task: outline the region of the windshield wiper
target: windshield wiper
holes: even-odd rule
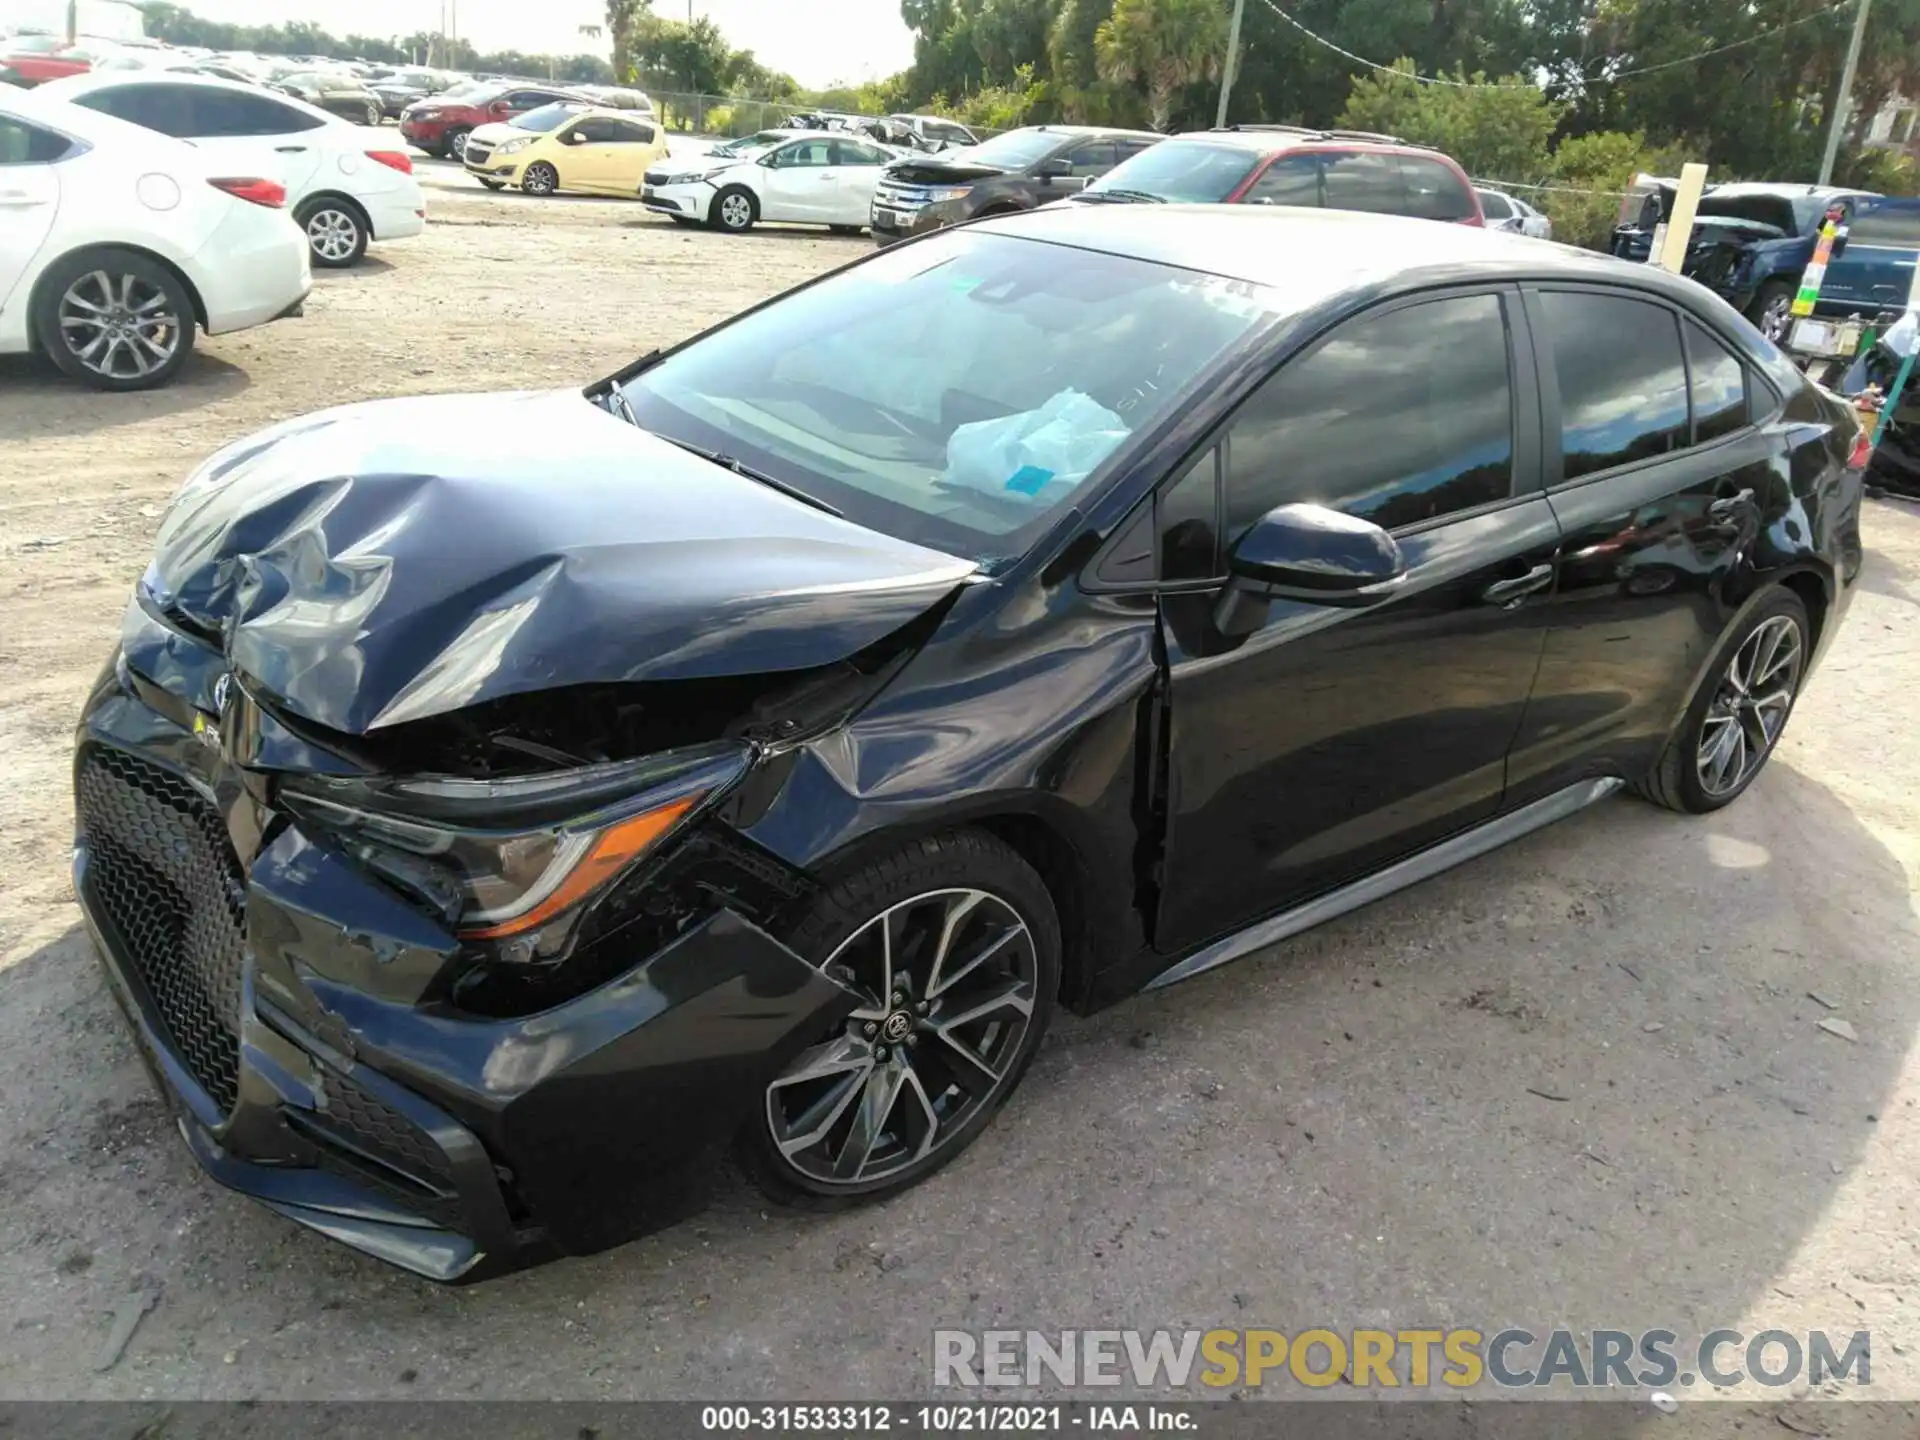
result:
[[[1095,191],[1082,191],[1077,198],[1090,201],[1111,201],[1119,203],[1166,203],[1165,198],[1142,190],[1123,188],[1108,188]]]
[[[658,438],[747,479],[755,481],[837,518],[846,518],[841,510],[793,485],[745,465],[736,458],[671,436],[649,431]]]

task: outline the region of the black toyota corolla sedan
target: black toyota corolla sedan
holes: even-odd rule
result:
[[[288,422],[213,455],[175,498],[78,733],[76,885],[118,999],[192,1150],[216,1179],[356,1248],[443,1281],[601,1249],[685,1213],[713,1159],[730,1149],[775,1198],[831,1207],[924,1180],[979,1135],[1019,1081],[1056,1006],[1082,1010],[1208,970],[1574,812],[1623,786],[1682,813],[1713,811],[1753,783],[1842,616],[1859,569],[1863,447],[1855,422],[1711,293],[1655,269],[1473,229],[1338,212],[1077,206],[943,230],[835,272],[582,391],[411,399],[351,406]]]

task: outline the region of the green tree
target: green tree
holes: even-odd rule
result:
[[[1219,0],[1117,0],[1112,14],[1096,31],[1095,48],[1100,75],[1109,81],[1135,83],[1145,88],[1149,120],[1155,130],[1166,131],[1171,124],[1175,103],[1186,86],[1218,77],[1227,35],[1227,16]]]
[[[1468,77],[1457,70],[1451,78],[1470,83],[1451,85],[1416,82],[1411,59],[1401,59],[1390,72],[1373,73],[1356,81],[1338,121],[1341,126],[1392,134],[1446,151],[1473,175],[1529,184],[1547,172],[1549,143],[1569,106],[1549,100],[1539,86],[1522,76],[1509,76],[1491,84],[1481,72]]]

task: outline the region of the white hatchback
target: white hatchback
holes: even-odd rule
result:
[[[245,165],[275,176],[287,187],[294,217],[307,234],[314,263],[331,269],[358,265],[369,243],[416,236],[425,228],[426,204],[404,145],[388,131],[354,125],[294,98],[213,77],[164,72],[94,72],[49,82],[39,92],[193,143],[223,165]]]
[[[286,189],[268,176],[220,167],[193,147],[35,92],[0,87],[0,353],[43,352],[66,373],[105,390],[152,389],[174,378],[192,349],[196,324],[212,335],[253,327],[299,311],[312,285],[308,246],[285,209]]]

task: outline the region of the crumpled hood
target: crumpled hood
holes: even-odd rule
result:
[[[923,614],[977,568],[970,562],[894,539],[822,512],[666,443],[567,391],[381,401],[335,409],[286,423],[222,450],[190,478],[164,519],[138,604],[218,639],[235,671],[296,714],[335,730],[359,734],[507,695],[579,684],[669,680],[809,669],[845,658]]]

